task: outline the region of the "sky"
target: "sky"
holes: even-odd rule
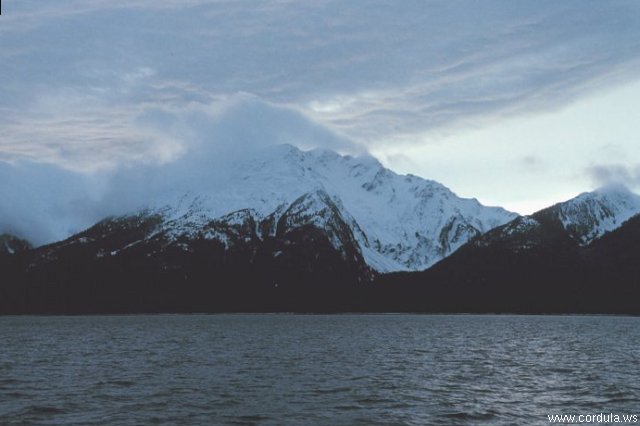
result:
[[[88,218],[96,215],[94,201],[100,191],[99,175],[114,175],[134,167],[162,167],[178,160],[199,144],[211,144],[222,150],[289,142],[302,148],[324,147],[343,153],[371,153],[397,173],[410,173],[443,183],[459,195],[526,214],[614,181],[640,191],[640,15],[640,1],[524,0],[361,1],[217,0],[4,0],[0,20],[0,193],[0,223],[24,213],[16,207],[38,205],[42,214]]]

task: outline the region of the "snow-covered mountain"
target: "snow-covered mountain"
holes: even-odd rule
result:
[[[556,204],[539,212],[533,216],[544,217],[559,222],[569,235],[581,245],[586,245],[605,234],[620,227],[627,220],[640,213],[640,196],[631,192],[628,188],[618,184],[606,186],[592,192],[585,192],[570,200]]]
[[[187,182],[174,182],[176,174],[154,177],[166,190],[140,200],[140,206],[127,215],[112,216],[65,240],[32,249],[10,236],[0,237],[0,267],[4,274],[0,313],[237,312],[351,312],[355,311],[494,312],[608,312],[637,313],[635,284],[640,273],[637,258],[640,229],[640,198],[623,187],[606,187],[523,217],[499,209],[483,207],[477,201],[461,199],[436,182],[392,173],[371,157],[342,156],[328,151],[301,151],[288,145],[270,148],[227,164],[203,158],[203,163],[212,165],[212,175],[195,169]],[[377,274],[373,271],[427,270],[404,274]]]
[[[585,192],[567,201],[558,203],[528,216],[519,217],[504,225],[492,230],[473,242],[474,246],[485,247],[498,244],[507,247],[514,252],[519,252],[542,247],[550,241],[557,241],[560,237],[583,247],[606,234],[619,228],[627,221],[640,213],[640,196],[621,185],[608,185],[591,192]]]
[[[425,269],[445,257],[472,238],[514,219],[517,215],[500,208],[483,206],[476,199],[462,199],[439,183],[410,175],[399,175],[382,166],[380,162],[370,156],[343,156],[328,150],[302,151],[290,145],[280,145],[261,150],[225,165],[210,183],[205,182],[199,191],[177,190],[147,207],[164,218],[163,233],[175,236],[199,234],[212,219],[230,220],[230,214],[241,210],[250,215],[256,224],[272,223],[271,229],[257,229],[256,236],[263,237],[276,231],[275,225],[286,212],[288,220],[299,218],[315,222],[318,227],[327,230],[335,247],[341,249],[340,240],[332,237],[334,224],[326,222],[327,217],[338,217],[348,226],[366,263],[379,272]],[[216,238],[215,233],[209,233],[207,238]],[[332,211],[329,216],[322,212]]]

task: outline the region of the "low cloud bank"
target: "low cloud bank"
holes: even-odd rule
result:
[[[39,245],[61,240],[92,225],[107,216],[123,214],[176,197],[187,192],[196,194],[205,191],[227,172],[236,160],[269,146],[287,143],[306,149],[321,147],[347,153],[362,153],[362,148],[292,110],[274,106],[250,95],[239,95],[230,99],[207,106],[195,106],[177,111],[159,109],[149,110],[137,117],[134,124],[137,128],[164,141],[160,148],[169,140],[174,148],[173,158],[151,152],[147,158],[136,158],[126,163],[89,172],[65,169],[60,166],[21,159],[11,162],[0,162],[0,233],[11,233]]]

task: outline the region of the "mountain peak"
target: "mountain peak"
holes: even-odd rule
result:
[[[151,206],[139,206],[158,209],[168,205],[183,207],[173,210],[171,226],[175,226],[179,234],[196,235],[188,229],[204,225],[229,213],[251,208],[256,217],[265,218],[277,211],[279,216],[283,207],[287,208],[297,201],[305,205],[304,211],[330,211],[335,207],[350,228],[369,264],[380,271],[414,270],[425,269],[454,251],[470,238],[512,220],[516,215],[499,208],[485,207],[475,200],[459,198],[442,184],[411,175],[400,175],[386,168],[373,156],[366,154],[358,156],[344,155],[325,149],[302,150],[292,145],[278,145],[257,149],[246,156],[231,159],[199,175],[174,192],[173,199],[165,197]],[[190,186],[193,180],[198,187]]]
[[[534,214],[535,218],[546,218],[558,223],[568,232],[570,236],[582,245],[587,245],[595,239],[619,227],[630,218],[640,213],[640,196],[630,191],[626,186],[619,184],[610,184],[591,192],[585,192],[569,200],[557,204]]]
[[[344,155],[325,149],[302,150],[292,145],[283,144],[255,149],[242,156],[222,156],[213,160],[204,157],[195,170],[168,169],[167,174],[143,183],[132,182],[134,197],[126,198],[126,194],[109,194],[115,200],[122,201],[122,212],[132,217],[144,213],[160,218],[160,223],[153,222],[151,237],[164,239],[169,244],[218,238],[227,248],[247,230],[249,240],[275,236],[280,219],[284,216],[290,226],[305,223],[336,237],[333,242],[354,239],[368,266],[382,272],[425,269],[447,256],[470,239],[495,227],[508,222],[517,216],[500,208],[485,207],[476,200],[459,198],[442,184],[412,175],[400,175],[386,168],[373,156],[366,154],[358,156]],[[349,232],[343,229],[342,222],[349,228]],[[335,248],[346,245],[336,243]]]

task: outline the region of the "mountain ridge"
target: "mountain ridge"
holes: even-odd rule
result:
[[[199,235],[200,229],[216,219],[228,220],[227,215],[242,211],[251,211],[257,223],[271,215],[271,232],[282,213],[301,197],[322,192],[337,206],[353,234],[367,265],[379,273],[424,270],[455,252],[459,248],[492,230],[511,224],[507,229],[515,233],[526,222],[530,228],[544,222],[562,228],[583,246],[621,225],[626,220],[640,212],[640,197],[619,185],[611,185],[588,192],[523,217],[500,208],[482,206],[477,200],[460,198],[442,184],[412,175],[399,175],[386,168],[372,156],[353,157],[322,149],[303,151],[290,145],[277,145],[253,153],[223,167],[214,161],[214,175],[194,175],[194,180],[200,180],[206,190],[194,191],[184,186],[169,187],[166,195],[150,203],[141,203],[124,216],[141,213],[161,215],[167,235]],[[210,160],[203,158],[203,164]]]
[[[531,217],[541,221],[548,220],[562,226],[566,232],[582,246],[586,245],[605,234],[617,228],[630,218],[640,213],[640,196],[632,192],[623,185],[607,185],[590,192],[584,192],[567,201],[558,203],[534,213]]]
[[[615,205],[602,203],[603,193],[610,194],[610,188],[583,194],[530,215],[517,218],[472,240],[450,256],[424,271],[413,273],[396,273],[381,277],[378,283],[391,295],[393,286],[405,289],[399,305],[420,311],[451,312],[581,313],[625,313],[640,314],[640,309],[636,304],[640,289],[637,285],[640,279],[639,255],[640,251],[640,211],[620,207],[634,206],[638,196],[627,190],[616,190]],[[620,226],[601,232],[602,214],[607,219],[606,226],[614,223]],[[423,300],[411,305],[412,299]]]
[[[564,209],[564,204],[516,219],[475,237],[425,271],[380,274],[366,262],[363,240],[367,237],[341,203],[320,188],[279,207],[267,215],[254,209],[241,209],[213,219],[202,212],[202,200],[191,200],[179,208],[147,209],[133,215],[108,218],[66,240],[41,247],[0,253],[0,267],[5,278],[0,286],[0,313],[54,313],[207,312],[346,312],[401,312],[640,313],[634,304],[640,292],[634,285],[640,277],[636,253],[640,253],[640,214],[585,244],[576,228],[591,236],[601,209],[589,209],[585,228],[565,227],[567,218],[574,224],[584,217],[582,208]],[[600,195],[594,192],[568,200],[566,206],[591,205]],[[618,223],[630,210],[609,208],[608,212],[622,212],[607,223]],[[558,211],[577,212],[575,217],[557,215]],[[636,196],[630,192],[624,196],[633,201]]]
[[[290,145],[279,145],[262,149],[228,163],[216,158],[201,158],[201,164],[187,181],[173,182],[171,172],[164,176],[153,176],[150,182],[167,188],[161,195],[149,201],[129,199],[116,193],[108,195],[114,204],[121,203],[127,206],[128,215],[144,212],[159,214],[166,218],[165,227],[175,226],[175,234],[192,232],[195,236],[201,227],[213,220],[234,212],[249,209],[253,211],[258,221],[270,215],[277,216],[303,195],[323,191],[339,209],[352,230],[368,265],[379,272],[425,269],[453,252],[470,239],[518,216],[499,207],[485,207],[476,200],[460,198],[442,184],[412,175],[399,175],[386,168],[371,155],[355,157],[321,149],[303,151]],[[138,183],[125,181],[119,186],[134,187]],[[145,188],[139,188],[137,193],[143,193]]]

